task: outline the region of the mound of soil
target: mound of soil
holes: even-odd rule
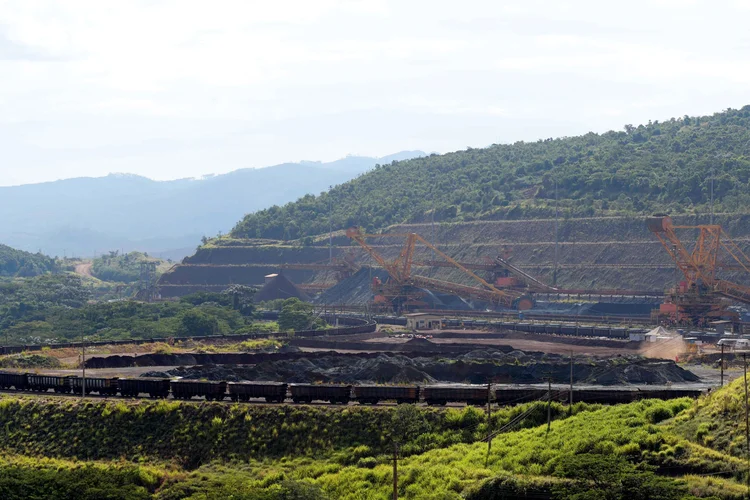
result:
[[[334,355],[310,358],[268,360],[252,365],[202,365],[185,368],[181,367],[168,371],[168,375],[194,379],[238,381],[242,380],[275,381],[297,383],[432,383],[437,382],[470,383],[542,383],[551,375],[553,382],[564,383],[569,381],[570,369],[568,358],[560,355],[536,353],[528,354],[518,350],[508,353],[490,350],[477,350],[451,358],[415,357],[384,353],[368,358]],[[574,366],[574,382],[580,384],[605,385],[632,384],[657,384],[699,382],[699,377],[670,361],[648,359],[637,356],[606,358],[578,359]]]

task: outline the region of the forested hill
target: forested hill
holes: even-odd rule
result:
[[[715,169],[714,184],[715,210],[744,211],[750,206],[750,105],[738,110],[731,110],[704,117],[687,117],[635,126],[627,125],[620,131],[494,146],[391,163],[380,167],[319,196],[306,196],[293,203],[272,207],[247,216],[233,229],[233,236],[290,239],[327,232],[329,225],[329,205],[334,229],[358,225],[374,230],[396,223],[431,220],[433,211],[435,221],[544,217],[554,214],[555,183],[557,179],[559,204],[564,213],[571,216],[650,213],[657,211],[680,213],[706,209],[710,195],[710,171]]]
[[[35,276],[49,272],[53,272],[58,270],[55,260],[40,253],[34,254],[28,252],[17,250],[6,245],[0,244],[0,276],[21,276],[26,277]]]

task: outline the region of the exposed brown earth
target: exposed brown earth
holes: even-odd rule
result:
[[[83,263],[77,264],[75,267],[75,272],[80,275],[92,277],[91,271],[92,263],[90,262],[85,262]]]

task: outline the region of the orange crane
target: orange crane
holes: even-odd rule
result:
[[[732,240],[719,225],[675,226],[669,216],[658,215],[647,219],[647,227],[659,240],[686,279],[673,292],[673,302],[677,321],[690,320],[694,323],[703,324],[709,318],[718,318],[730,315],[720,297],[750,304],[750,287],[720,278],[717,274],[717,270],[733,270],[744,271],[750,278],[750,259]],[[677,230],[689,230],[698,235],[691,251],[677,234]]]
[[[352,227],[346,231],[347,236],[356,242],[383,268],[388,272],[390,279],[386,284],[374,282],[378,294],[398,306],[415,300],[420,293],[413,288],[421,288],[453,294],[466,298],[474,298],[496,305],[502,305],[509,308],[526,309],[533,307],[533,298],[527,294],[514,290],[502,290],[487,282],[468,268],[438,249],[416,233],[404,233],[365,234],[357,227]],[[418,243],[427,247],[444,259],[449,265],[461,271],[480,285],[476,287],[449,282],[412,274],[413,259],[415,248]],[[386,259],[367,243],[366,238],[404,238],[405,242],[397,258],[391,262]]]
[[[498,256],[493,259],[487,258],[487,261],[483,263],[471,263],[461,262],[460,264],[467,269],[487,271],[493,275],[494,286],[501,288],[521,288],[529,291],[553,293],[558,291],[558,289],[546,284],[528,273],[513,265],[505,258]],[[433,260],[414,262],[413,266],[430,267],[455,267],[452,263],[447,261]]]

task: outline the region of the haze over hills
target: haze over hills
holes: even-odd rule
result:
[[[48,255],[87,256],[113,249],[145,251],[166,258],[178,259],[192,252],[202,237],[228,232],[243,215],[259,209],[289,202],[310,193],[317,193],[353,178],[378,164],[384,164],[425,155],[420,151],[404,151],[380,158],[352,156],[326,163],[305,161],[255,169],[247,168],[220,175],[207,176],[201,179],[183,179],[171,181],[155,181],[137,175],[113,174],[98,178],[77,178],[45,183],[0,188],[0,241],[19,249],[36,252],[40,250]]]

